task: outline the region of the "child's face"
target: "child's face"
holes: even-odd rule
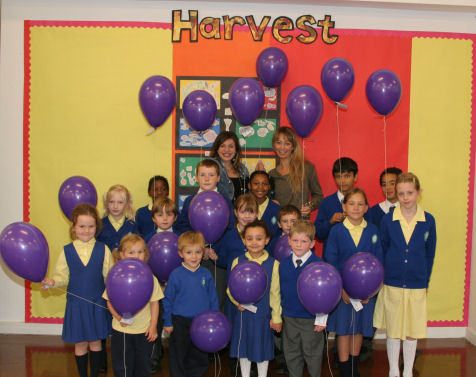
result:
[[[348,198],[347,202],[342,204],[343,209],[346,216],[352,224],[356,225],[360,224],[362,220],[365,213],[367,212],[368,206],[365,201],[364,196],[360,193],[355,193]]]
[[[399,203],[401,207],[408,210],[412,209],[416,209],[417,203],[421,193],[421,190],[417,190],[413,182],[404,182],[403,183],[399,183],[396,187],[397,194]]]
[[[146,253],[145,252],[144,244],[140,242],[136,242],[136,243],[131,245],[127,245],[126,250],[120,252],[121,259],[134,258],[144,261]]]
[[[203,251],[200,245],[189,245],[184,247],[181,251],[179,249],[179,255],[183,258],[185,266],[190,269],[193,270],[197,269],[199,266],[203,256]]]
[[[95,236],[96,230],[96,222],[93,216],[87,215],[79,215],[77,219],[76,223],[73,227],[74,233],[76,234],[76,238],[84,242],[88,242]]]
[[[154,212],[153,221],[157,227],[161,230],[166,230],[170,229],[175,221],[177,216],[172,212],[171,211],[167,212],[163,207],[162,211],[159,211],[155,213]]]
[[[154,201],[159,198],[162,197],[168,197],[169,193],[169,192],[165,183],[161,180],[155,180],[149,191],[149,195],[152,199]]]
[[[269,237],[267,237],[264,229],[260,225],[255,227],[247,228],[246,232],[244,236],[244,243],[247,249],[251,256],[255,257],[259,257],[263,252],[266,245],[269,241]]]
[[[196,178],[200,188],[203,190],[214,190],[219,182],[220,177],[215,168],[216,167],[211,167],[201,166],[198,170]]]
[[[119,192],[112,192],[108,201],[107,206],[110,215],[116,220],[118,220],[123,217],[124,210],[126,206],[126,201],[125,201],[123,193]]]
[[[245,226],[255,220],[257,216],[258,215],[254,212],[246,210],[244,206],[236,210],[234,210],[235,215],[237,218],[238,224],[240,229],[243,230]]]
[[[278,138],[274,144],[273,145],[273,149],[279,159],[289,159],[293,151],[293,145],[284,134],[279,134]]]
[[[219,158],[224,162],[230,162],[235,157],[236,153],[236,148],[233,139],[227,139],[220,145],[217,151]]]
[[[309,250],[314,246],[315,242],[315,240],[311,240],[306,234],[302,233],[297,233],[295,232],[288,240],[290,246],[293,252],[297,257],[301,257]]]
[[[249,184],[249,188],[251,192],[255,197],[260,204],[265,201],[270,189],[270,184],[268,178],[264,175],[262,174],[258,174],[254,176]]]
[[[357,180],[357,175],[352,172],[337,172],[335,173],[334,174],[334,179],[335,183],[340,191],[345,195],[346,194],[352,189]]]
[[[298,219],[298,218],[297,214],[291,213],[289,214],[283,215],[279,221],[278,220],[278,225],[282,230],[284,234],[289,234],[290,231],[292,227]]]
[[[397,175],[395,174],[389,173],[383,175],[381,181],[381,187],[383,194],[387,199],[389,202],[394,203],[398,200],[396,192],[396,185]]]

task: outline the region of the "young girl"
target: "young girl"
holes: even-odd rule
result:
[[[133,322],[124,319],[118,314],[109,301],[107,301],[107,305],[113,317],[112,325],[111,348],[111,353],[114,376],[149,376],[149,358],[151,354],[153,342],[157,339],[158,335],[157,330],[157,324],[159,312],[159,302],[164,296],[154,275],[153,279],[154,283],[153,290],[149,305],[147,305],[133,317]],[[149,258],[149,251],[144,240],[139,235],[133,234],[128,234],[121,240],[119,248],[114,250],[113,254],[116,262],[121,259],[134,258],[147,262]],[[103,297],[108,300],[107,292],[104,292]]]
[[[396,187],[399,204],[393,212],[384,216],[380,227],[384,254],[384,261],[385,273],[384,285],[378,297],[374,318],[374,327],[386,329],[387,339],[387,354],[390,368],[389,377],[400,376],[399,367],[400,340],[403,340],[403,352],[404,364],[403,377],[411,377],[417,344],[417,339],[426,338],[427,322],[427,315],[426,296],[435,254],[436,242],[436,232],[435,221],[432,215],[424,211],[417,203],[421,193],[419,179],[412,173],[404,173],[397,177]]]
[[[102,229],[98,237],[98,241],[105,243],[111,250],[118,248],[121,240],[125,235],[132,233],[137,234],[139,229],[133,220],[134,216],[134,212],[132,204],[132,198],[130,193],[127,188],[122,185],[115,185],[110,187],[104,198],[104,216],[102,220]]]
[[[274,238],[279,231],[278,222],[278,214],[281,206],[269,199],[270,185],[270,180],[269,175],[264,171],[259,170],[252,172],[248,186],[250,191],[256,199],[258,206],[258,219],[261,219],[265,221]]]
[[[105,288],[105,281],[112,262],[111,253],[108,247],[94,238],[101,227],[101,221],[98,215],[96,208],[88,204],[80,204],[72,211],[72,222],[70,228],[70,235],[74,242],[65,246],[57,261],[55,272],[53,278],[45,278],[41,284],[42,289],[47,289],[51,287],[61,287],[67,285],[68,292],[65,311],[62,335],[63,340],[70,343],[74,343],[76,362],[80,377],[88,377],[88,345],[90,352],[90,359],[91,377],[98,377],[101,357],[101,339],[107,338],[111,332],[111,318],[106,306],[106,302],[101,296]]]
[[[251,312],[235,301],[228,290],[228,295],[235,305],[235,316],[233,324],[230,352],[230,357],[239,358],[242,377],[250,377],[251,362],[257,362],[258,377],[266,377],[269,360],[274,359],[274,351],[273,330],[280,333],[282,325],[279,280],[279,263],[267,253],[264,249],[270,238],[270,233],[264,221],[256,220],[246,226],[242,234],[247,251],[244,255],[239,256],[233,261],[232,269],[240,262],[247,260],[257,262],[265,269],[268,279],[267,289],[264,295],[258,302],[254,303],[257,309],[255,313]]]
[[[155,228],[152,220],[152,216],[151,212],[154,201],[160,197],[168,197],[169,193],[169,185],[168,181],[164,176],[157,175],[150,178],[148,185],[148,193],[150,200],[149,204],[137,210],[135,220],[137,224],[140,236],[144,236],[154,231]]]
[[[327,262],[334,266],[340,272],[348,258],[359,252],[369,252],[382,259],[382,250],[377,227],[365,221],[364,215],[369,207],[365,193],[360,188],[354,188],[345,195],[342,206],[346,217],[344,221],[333,226],[329,234],[326,249]],[[347,292],[343,290],[341,299],[338,305],[328,316],[328,332],[336,332],[337,338],[337,346],[340,372],[342,377],[358,377],[358,359],[363,337],[372,337],[374,333],[373,324],[373,315],[375,304],[375,297],[360,302],[364,308],[358,312],[354,310]]]

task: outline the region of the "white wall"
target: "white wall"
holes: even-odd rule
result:
[[[12,222],[22,220],[22,177],[23,77],[23,20],[78,20],[171,22],[171,10],[181,8],[186,16],[188,9],[198,9],[200,18],[207,16],[237,15],[244,16],[252,13],[258,21],[264,15],[275,17],[283,15],[294,18],[304,14],[311,14],[318,19],[327,14],[331,14],[337,28],[452,32],[467,33],[476,33],[476,7],[429,8],[420,6],[408,8],[404,5],[394,7],[381,5],[374,8],[366,6],[338,6],[282,4],[278,1],[271,8],[272,0],[265,4],[247,3],[245,7],[237,2],[224,3],[196,1],[182,2],[126,0],[34,0],[3,0],[1,7],[0,104],[0,169],[2,180],[0,187],[0,230]],[[14,276],[3,265],[0,274],[0,333],[58,333],[61,326],[24,324],[24,289],[22,280]],[[476,337],[476,268],[473,268],[471,306],[472,318],[468,334]],[[465,330],[458,329],[430,329],[430,336],[465,336]],[[423,5],[429,1],[412,1]],[[466,5],[465,1],[460,1],[459,5]]]

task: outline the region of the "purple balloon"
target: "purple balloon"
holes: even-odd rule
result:
[[[288,239],[289,240],[288,234],[283,234],[278,240],[275,245],[273,252],[273,257],[280,262],[293,253],[292,252]]]
[[[233,83],[229,95],[229,101],[235,118],[243,125],[247,126],[252,124],[258,117],[262,111],[264,104],[264,99],[265,99],[263,87],[255,79],[249,78],[240,78]]]
[[[148,247],[150,251],[149,265],[157,279],[163,282],[167,281],[171,272],[181,264],[182,260],[178,253],[178,236],[172,232],[166,231],[158,233],[151,238],[148,243]]]
[[[294,88],[287,97],[286,106],[286,114],[291,124],[298,135],[303,138],[307,137],[312,131],[315,128],[321,117],[323,108],[323,104],[321,96],[317,90],[311,86],[304,85]]]
[[[288,62],[286,54],[280,49],[276,47],[270,47],[263,50],[259,55],[256,64],[256,68],[257,74],[262,83],[267,87],[277,87],[283,80],[287,72],[288,66]]]
[[[213,191],[202,191],[202,192],[194,196],[190,203],[188,214],[190,224],[193,229],[202,233],[207,243],[214,243],[220,239],[224,232],[228,224],[230,215],[228,205],[225,199],[220,193]]]
[[[208,129],[214,123],[216,118],[217,106],[215,100],[211,94],[203,90],[195,90],[186,97],[183,103],[183,113],[186,120],[190,127],[197,131],[203,131]]]
[[[230,293],[237,302],[243,305],[252,304],[260,300],[265,293],[267,288],[268,280],[267,273],[261,265],[253,261],[242,261],[235,266],[231,271],[229,279],[229,285]]]
[[[97,192],[92,182],[87,178],[80,176],[72,176],[64,181],[60,187],[58,198],[61,209],[66,217],[70,220],[73,209],[79,204],[86,203],[90,204],[95,207],[97,204]]]
[[[41,231],[36,227],[28,223],[22,222],[16,222],[7,226],[0,234],[0,253],[5,263],[12,272],[25,279],[34,282],[41,282],[45,277],[47,270],[49,258],[49,249],[47,241]]]
[[[214,353],[219,351],[227,345],[231,337],[231,324],[223,313],[216,311],[205,311],[194,318],[190,327],[190,334],[192,341],[198,349],[208,353]]]
[[[171,81],[167,78],[163,76],[150,76],[142,85],[139,92],[139,103],[142,111],[149,124],[153,127],[156,128],[162,125],[169,116],[175,107],[176,97],[175,89]]]
[[[346,60],[342,58],[333,58],[326,62],[321,72],[321,82],[325,92],[333,101],[338,102],[342,101],[345,98],[352,88],[354,84],[355,77],[352,65]]]
[[[332,311],[334,307],[338,304],[342,294],[342,280],[337,270],[329,264],[324,262],[313,262],[304,268],[298,278],[297,287],[298,297],[305,308],[311,313],[315,315],[320,314],[327,314]]]
[[[153,292],[153,288],[154,284],[152,272],[149,266],[144,262],[135,258],[127,258],[119,261],[110,269],[106,281],[106,288],[108,297],[110,302],[116,311],[124,318],[131,318],[136,314],[149,302]]]
[[[366,85],[366,95],[369,102],[374,109],[381,115],[388,115],[396,108],[400,101],[402,88],[401,83],[397,75],[390,70],[382,69],[371,74]]]
[[[377,294],[384,280],[384,267],[376,256],[367,252],[359,252],[348,258],[342,269],[342,278],[344,288],[350,297],[361,300],[365,300]]]

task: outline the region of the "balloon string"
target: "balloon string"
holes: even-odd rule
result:
[[[354,350],[355,338],[355,313],[356,313],[354,308],[352,306],[352,348],[350,349]],[[351,361],[352,371],[352,377],[354,377],[354,358],[352,357],[350,357]]]
[[[242,333],[242,322],[243,312],[240,311],[240,328],[237,351],[237,363],[235,369],[235,377],[239,376],[238,375],[238,365],[240,361],[240,349]]]
[[[74,294],[66,290],[64,290],[60,288],[56,287],[51,287],[65,293],[73,296],[80,299],[97,306],[104,309],[108,310],[108,308],[94,302],[80,296]]]
[[[385,163],[384,169],[385,173],[387,172],[387,144],[386,125],[386,117],[384,114],[383,120],[383,124],[384,124],[383,128],[384,142],[384,165]],[[386,185],[385,196],[388,201],[387,193],[388,183],[388,175],[389,174],[385,174],[386,179]]]
[[[302,174],[303,174],[301,178],[301,209],[304,205],[304,180],[305,170],[304,172],[305,166],[305,138],[303,138],[302,141],[303,156],[302,163]]]
[[[324,332],[324,333],[326,345],[326,353],[328,365],[329,370],[330,374],[331,377],[333,377],[333,375],[330,363],[329,352],[329,340],[328,333],[325,329]],[[337,337],[336,340],[337,342]]]
[[[336,103],[336,116],[337,136],[338,153],[339,169],[340,176],[339,187],[341,194],[342,192],[342,169],[341,154],[340,135],[339,116],[339,107]]]
[[[126,357],[126,345],[125,336],[125,332],[123,332],[123,361],[124,373],[124,377],[127,377]],[[155,344],[154,345],[155,347]]]

